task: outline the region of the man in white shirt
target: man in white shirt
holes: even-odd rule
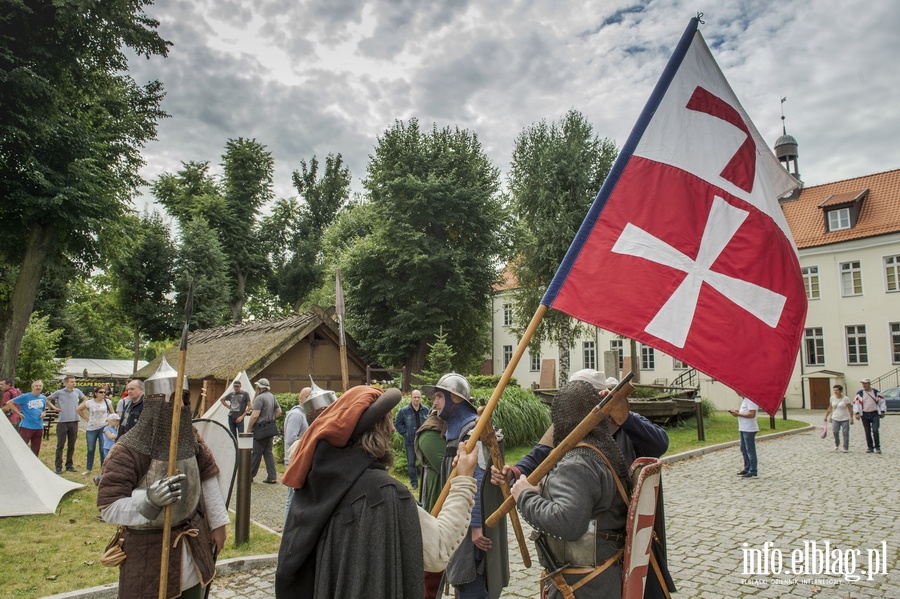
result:
[[[737,473],[740,477],[749,478],[757,478],[757,457],[755,439],[759,426],[756,417],[758,406],[746,397],[742,397],[742,402],[739,410],[729,410],[730,414],[738,418],[740,438],[740,445],[743,458],[743,469]]]

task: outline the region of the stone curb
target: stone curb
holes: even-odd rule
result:
[[[216,575],[221,576],[272,566],[277,563],[277,554],[269,554],[265,555],[236,557],[216,563]],[[118,594],[118,582],[44,597],[43,599],[115,599]]]
[[[691,450],[661,458],[662,464],[668,464],[683,460],[692,458],[716,451],[740,445],[740,440],[732,441],[708,446]],[[757,442],[778,438],[789,435],[815,430],[816,426],[809,425],[808,426],[790,430],[771,433],[761,436],[757,436]]]

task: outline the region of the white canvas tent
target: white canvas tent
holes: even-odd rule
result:
[[[232,381],[226,390],[208,410],[200,418],[213,420],[221,424],[228,430],[228,417],[229,409],[222,404],[220,400],[233,391],[233,382],[240,382],[243,390],[247,391],[252,402],[255,397],[255,389],[245,371],[241,371]]]
[[[83,486],[55,474],[48,469],[23,441],[11,423],[5,417],[0,419],[0,468],[3,483],[0,487],[0,517],[55,513],[60,499],[68,492]]]
[[[78,378],[93,379],[117,379],[124,380],[131,377],[134,370],[134,364],[132,360],[91,359],[83,358],[70,358],[60,369],[57,378],[62,378],[66,376],[74,376]],[[138,370],[147,365],[147,361],[139,360]]]

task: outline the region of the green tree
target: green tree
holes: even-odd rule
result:
[[[542,121],[525,129],[516,139],[508,178],[509,196],[517,224],[513,270],[520,287],[514,295],[515,310],[520,332],[530,321],[546,289],[567,251],[617,155],[614,141],[599,138],[581,113],[571,109],[562,119],[553,123]],[[550,309],[545,316],[531,344],[536,349],[545,340],[557,343],[559,348],[559,386],[568,381],[569,349],[578,331],[576,321],[562,313]]]
[[[155,136],[157,120],[165,115],[160,108],[163,92],[158,81],[139,86],[127,74],[128,63],[125,48],[147,57],[167,54],[167,43],[155,31],[158,23],[143,13],[148,0],[125,2],[60,2],[19,0],[5,3],[0,24],[0,219],[6,231],[18,233],[0,246],[0,371],[13,375],[22,339],[46,265],[68,261],[86,275],[98,258],[98,237],[124,213],[132,195],[140,183],[138,171],[143,163],[139,149]]]
[[[61,320],[63,331],[59,347],[60,354],[81,358],[110,359],[128,359],[133,353],[129,348],[133,338],[132,330],[125,323],[125,316],[117,302],[112,286],[112,277],[107,273],[101,271],[86,279],[77,278],[68,285],[67,300],[63,309]]]
[[[177,174],[164,173],[153,184],[151,188],[157,200],[184,228],[196,217],[202,217],[216,233],[227,259],[228,283],[228,298],[232,321],[236,323],[242,321],[244,305],[251,291],[264,280],[270,268],[261,239],[271,233],[261,231],[259,220],[260,210],[272,197],[274,162],[266,147],[255,140],[240,138],[228,140],[222,160],[223,175],[219,182],[209,172],[209,162],[186,162]]]
[[[415,119],[406,124],[398,122],[380,137],[364,183],[370,198],[371,234],[356,238],[343,257],[341,266],[347,303],[348,328],[367,353],[387,366],[405,365],[410,373],[421,372],[429,345],[443,327],[457,354],[456,367],[466,370],[481,361],[487,350],[492,286],[498,277],[497,265],[508,249],[507,215],[498,196],[498,170],[490,164],[476,136],[468,131],[447,128],[423,133]]]
[[[112,261],[111,270],[114,281],[117,302],[133,332],[133,347],[135,372],[140,355],[142,335],[154,340],[170,337],[177,332],[176,309],[170,297],[174,287],[175,249],[168,227],[157,212],[146,213],[140,218],[128,217],[122,221],[122,231],[129,241],[120,245],[120,251]]]
[[[456,353],[447,341],[447,336],[442,327],[440,331],[435,337],[435,343],[428,345],[429,351],[427,358],[428,369],[423,369],[419,377],[424,384],[433,384],[437,382],[441,376],[453,370],[454,360]]]
[[[28,381],[23,387],[27,389],[31,382],[39,379],[45,381],[45,388],[50,380],[59,370],[65,360],[57,358],[57,347],[63,330],[52,330],[48,325],[48,317],[34,312],[30,316],[22,342],[18,362],[18,377],[20,381]]]
[[[230,314],[228,295],[227,259],[216,234],[202,217],[197,216],[190,221],[181,229],[181,241],[177,252],[175,272],[176,306],[184,306],[191,281],[194,283],[192,316],[190,325],[191,329],[202,329],[216,327],[228,322]]]
[[[309,164],[301,159],[301,169],[292,173],[293,185],[303,200],[302,204],[295,199],[279,200],[270,215],[263,220],[262,230],[266,232],[264,241],[267,245],[273,270],[269,283],[269,290],[278,295],[283,302],[297,311],[306,297],[323,284],[326,272],[322,235],[346,206],[349,199],[351,178],[349,169],[344,166],[342,156],[329,154],[326,158],[324,171],[320,178],[318,160],[314,155]]]

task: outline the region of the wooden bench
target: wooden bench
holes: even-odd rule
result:
[[[51,410],[46,410],[44,417],[44,429],[43,438],[46,440],[50,438],[50,429],[52,424],[58,419],[59,413]]]

